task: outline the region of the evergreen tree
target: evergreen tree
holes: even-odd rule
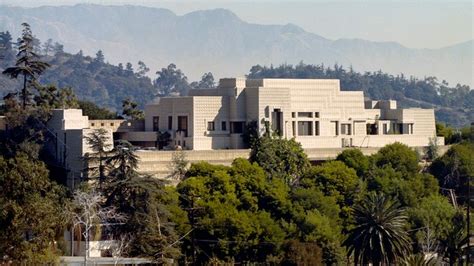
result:
[[[143,111],[138,109],[138,105],[137,103],[132,101],[130,98],[126,98],[126,99],[122,101],[122,106],[123,110],[122,112],[127,118],[135,120],[144,120],[144,113]]]
[[[29,89],[36,80],[39,75],[49,66],[49,64],[39,60],[39,55],[34,52],[34,39],[29,24],[24,23],[22,24],[23,28],[22,37],[19,43],[19,50],[16,63],[14,67],[10,67],[4,70],[3,74],[10,76],[12,78],[16,78],[19,76],[23,76],[23,88],[20,95],[21,95],[23,110],[29,103],[30,93]]]
[[[23,265],[46,264],[55,263],[59,252],[56,242],[62,242],[63,233],[66,223],[64,212],[65,203],[67,199],[63,189],[48,178],[48,170],[43,163],[23,153],[19,152],[15,157],[7,159],[0,155],[0,184],[2,188],[0,192],[0,204],[1,208],[0,215],[0,263]]]

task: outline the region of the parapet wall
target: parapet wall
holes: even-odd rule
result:
[[[140,159],[138,172],[149,174],[159,178],[168,178],[172,171],[172,156],[178,151],[141,151],[141,150],[136,153]],[[246,149],[232,149],[230,150],[209,150],[205,151],[191,150],[182,151],[185,155],[189,163],[195,163],[205,161],[211,164],[230,166],[235,159],[240,158],[249,158],[250,154],[250,150]],[[305,149],[305,151],[311,161],[323,161],[335,159],[341,152],[349,148],[314,148],[310,149]],[[359,148],[364,155],[371,155],[377,152],[382,147],[371,147],[367,148]],[[419,154],[424,155],[426,147],[416,147],[414,148]],[[448,150],[450,146],[439,146],[439,153],[443,154]]]

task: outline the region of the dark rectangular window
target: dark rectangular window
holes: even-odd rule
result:
[[[222,121],[221,124],[221,129],[222,131],[226,131],[227,129],[227,125],[226,121]]]
[[[351,135],[351,124],[344,123],[342,124],[341,125],[341,135]]]
[[[298,117],[303,118],[311,118],[313,114],[311,113],[313,112],[298,112]]]
[[[184,137],[187,137],[188,131],[188,123],[187,116],[178,116],[178,131],[180,131],[184,132]]]
[[[159,131],[159,116],[153,116],[153,131]]]
[[[320,135],[320,128],[319,124],[320,125],[319,121],[315,121],[315,135],[318,136]]]
[[[173,126],[173,117],[172,116],[168,116],[168,130],[171,130]]]
[[[243,133],[245,125],[245,122],[230,122],[230,132],[234,134],[239,134]]]
[[[207,130],[210,131],[214,131],[215,130],[215,126],[213,120],[212,122],[208,122],[207,126]]]
[[[308,121],[299,121],[298,124],[298,135],[301,136],[308,136],[312,135],[312,122]]]
[[[319,118],[320,117],[320,113],[319,112],[315,112],[314,115],[315,118]]]

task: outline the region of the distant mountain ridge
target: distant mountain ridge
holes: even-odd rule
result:
[[[26,21],[31,25],[35,34],[42,40],[50,38],[64,44],[65,50],[74,53],[82,49],[85,54],[93,55],[99,48],[104,51],[107,60],[112,63],[144,61],[152,70],[157,70],[173,62],[193,79],[197,79],[205,72],[212,71],[216,77],[229,77],[245,75],[251,66],[258,64],[265,65],[287,63],[293,64],[303,61],[307,63],[351,66],[358,71],[374,71],[379,69],[392,74],[402,73],[419,77],[430,76],[442,77],[452,84],[460,83],[472,86],[472,62],[473,40],[440,49],[411,49],[394,42],[375,42],[358,39],[346,39],[330,40],[316,34],[307,32],[294,24],[278,25],[263,25],[247,23],[230,11],[223,9],[196,11],[180,16],[167,9],[132,6],[107,6],[83,4],[73,6],[25,8],[2,6],[0,10],[0,31],[10,30],[14,37],[18,36],[21,23]]]

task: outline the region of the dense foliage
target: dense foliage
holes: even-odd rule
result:
[[[313,65],[301,63],[297,65],[281,65],[277,67],[269,67],[257,65],[252,67],[248,75],[249,78],[310,78],[339,79],[340,81],[342,90],[363,90],[366,97],[376,100],[386,100],[390,99],[397,100],[401,107],[411,107],[434,108],[437,120],[459,127],[467,124],[474,120],[474,91],[469,88],[469,86],[458,84],[455,86],[451,86],[444,80],[440,81],[435,77],[426,77],[423,79],[419,79],[412,77],[407,78],[402,74],[395,76],[381,72],[383,71],[373,72],[359,73],[352,70],[352,68],[346,69],[336,64],[333,68],[327,67],[323,65]]]

